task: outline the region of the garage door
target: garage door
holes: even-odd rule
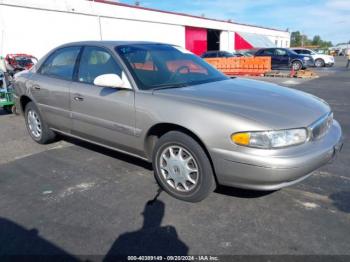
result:
[[[201,28],[190,27],[186,27],[185,34],[186,32],[186,49],[187,49],[195,54],[200,55],[205,52],[207,51],[207,29]]]

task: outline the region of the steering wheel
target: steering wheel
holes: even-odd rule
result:
[[[176,70],[170,77],[168,81],[170,82],[171,81],[176,77],[179,75],[182,70],[187,69],[187,73],[190,73],[190,67],[186,65],[182,65],[184,66],[181,66],[178,68]]]

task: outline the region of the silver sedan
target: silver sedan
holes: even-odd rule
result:
[[[171,195],[179,199],[194,202],[203,200],[218,184],[257,190],[275,190],[301,181],[318,168],[331,160],[342,145],[342,134],[340,125],[333,117],[331,109],[326,102],[309,94],[268,83],[237,78],[230,79],[193,54],[178,46],[145,42],[80,42],[63,45],[50,52],[31,70],[17,74],[14,86],[17,105],[22,111],[29,134],[37,142],[42,144],[54,141],[57,133],[78,138],[152,162],[156,179],[161,187]]]

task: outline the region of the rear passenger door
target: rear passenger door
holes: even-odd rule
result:
[[[70,132],[72,125],[70,114],[70,88],[72,81],[74,69],[81,47],[79,46],[73,46],[69,47],[61,48],[55,51],[46,59],[37,72],[33,74],[27,84],[33,98],[46,122],[49,126],[60,130],[64,132]]]
[[[104,48],[95,46],[86,46],[83,49],[75,79],[76,82],[72,85],[70,98],[73,122],[72,134],[103,144],[124,150],[131,151],[128,147],[133,147],[135,140],[135,120],[134,97],[134,90],[119,89],[94,85],[95,78],[104,74],[118,74],[128,86],[130,84],[120,65],[116,61],[110,51]]]

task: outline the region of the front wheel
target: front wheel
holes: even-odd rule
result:
[[[208,157],[202,147],[191,137],[179,131],[171,131],[162,136],[158,141],[155,147],[153,157],[153,165],[156,179],[160,186],[169,194],[178,199],[190,202],[199,202],[208,196],[216,187],[213,170]]]
[[[25,110],[25,121],[27,129],[29,134],[33,140],[40,144],[46,144],[54,141],[55,139],[55,134],[52,130],[51,131],[43,120],[38,109],[34,103],[30,102],[26,105]]]
[[[295,61],[292,63],[292,67],[294,71],[298,71],[298,70],[302,69],[302,63],[299,61]]]
[[[318,67],[324,67],[325,65],[325,63],[323,59],[316,59],[315,62],[315,66]]]

